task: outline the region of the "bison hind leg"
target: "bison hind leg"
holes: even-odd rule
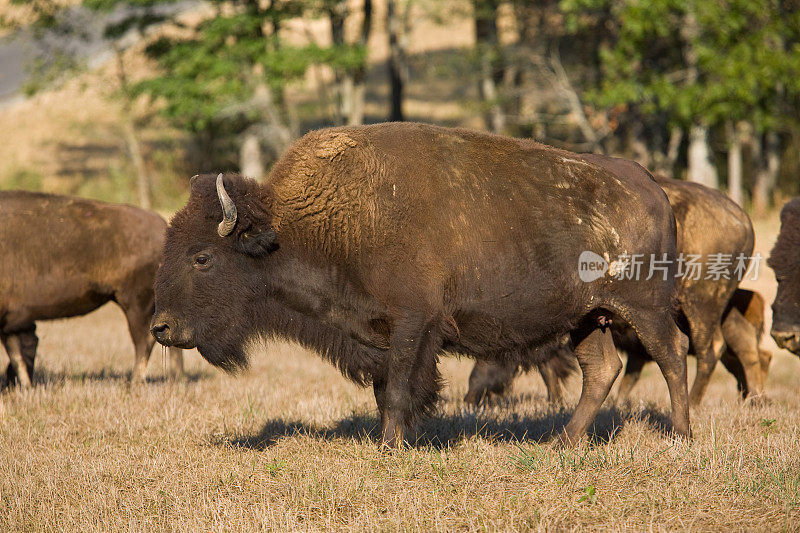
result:
[[[479,359],[471,372],[469,379],[469,388],[464,400],[466,404],[477,405],[493,395],[502,396],[507,392],[518,370],[518,365],[516,361],[488,361]]]
[[[759,331],[734,307],[722,323],[722,332],[727,348],[724,356],[727,361],[726,367],[733,367],[736,371],[737,385],[744,398],[757,397],[764,394],[766,373],[763,369],[762,358],[759,345]]]
[[[645,354],[641,354],[636,348],[628,351],[624,374],[617,393],[617,402],[627,402],[630,398],[631,391],[638,381],[644,366],[649,361]]]
[[[707,307],[701,308],[689,303],[684,303],[683,310],[688,321],[692,347],[697,360],[697,371],[690,392],[690,402],[694,407],[700,404],[707,388],[712,374],[719,358],[723,352],[714,350],[714,341],[721,319],[721,310],[708,309]]]
[[[575,445],[585,433],[595,418],[600,408],[607,397],[621,369],[622,365],[615,347],[610,329],[593,327],[593,329],[574,331],[575,353],[583,375],[583,384],[580,399],[573,415],[559,437],[562,444]]]
[[[689,417],[689,408],[687,378],[687,365],[688,339],[679,329],[669,309],[637,309],[621,314],[634,329],[648,353],[658,365],[668,385],[672,411],[672,431],[679,436],[691,437]]]

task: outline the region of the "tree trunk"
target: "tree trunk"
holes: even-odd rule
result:
[[[387,0],[387,31],[389,40],[390,56],[388,61],[391,92],[391,102],[390,121],[404,121],[403,104],[403,95],[404,85],[407,78],[406,42],[406,36],[401,34],[401,28],[402,24],[394,0]]]
[[[778,173],[780,166],[779,139],[778,135],[773,131],[765,133],[764,140],[764,148],[761,150],[762,156],[754,185],[752,198],[753,200],[753,213],[755,217],[765,217],[773,200],[773,194],[777,181]]]
[[[479,92],[481,100],[485,108],[484,117],[487,128],[494,133],[502,133],[505,129],[505,116],[501,105],[498,85],[504,78],[504,68],[496,21],[498,5],[497,0],[474,0],[475,16],[475,32],[476,42],[480,59],[480,71]]]
[[[367,57],[365,57],[364,63],[358,66],[353,73],[352,80],[352,90],[350,96],[351,101],[347,118],[348,125],[359,125],[364,123],[365,107],[366,85],[365,87]],[[364,0],[363,7],[363,19],[361,29],[360,44],[365,47],[367,46],[372,24],[372,0]]]
[[[122,120],[125,140],[129,156],[134,166],[137,177],[137,187],[140,206],[145,209],[151,209],[151,188],[149,176],[142,155],[139,141],[137,137],[133,120],[126,112],[123,112]]]
[[[295,137],[297,136],[296,129],[293,124],[286,124],[282,118],[279,108],[275,101],[275,95],[272,90],[264,85],[260,85],[256,89],[254,97],[256,104],[260,110],[263,121],[258,125],[260,128],[260,137],[265,146],[269,148],[272,156],[276,159],[280,157],[291,144]],[[277,99],[283,98],[279,94]]]
[[[678,155],[683,136],[683,130],[678,127],[673,127],[668,130],[669,137],[665,145],[664,140],[664,135],[666,128],[661,128],[657,126],[654,132],[653,142],[655,147],[653,154],[653,173],[673,177],[674,168]]]
[[[261,181],[264,175],[264,168],[262,160],[262,154],[259,136],[251,129],[244,134],[239,154],[239,160],[240,174]]]
[[[123,52],[119,47],[113,46],[117,67],[117,73],[122,95],[122,114],[121,119],[125,143],[132,164],[136,173],[137,187],[140,207],[147,209],[151,209],[151,181],[144,161],[133,115],[133,104],[123,58]]]
[[[630,157],[635,161],[646,168],[651,168],[651,159],[647,144],[644,138],[644,128],[642,123],[635,117],[631,117],[626,130],[626,137],[627,151]]]
[[[341,69],[334,69],[334,73],[336,85],[335,94],[336,102],[334,122],[338,125],[344,124],[348,115],[350,100],[350,95],[347,91],[352,90],[353,83],[351,74]],[[328,12],[330,22],[332,42],[333,46],[338,47],[345,46],[344,25],[347,12],[347,0],[341,0],[330,5]]]
[[[728,139],[729,150],[728,151],[728,194],[731,199],[739,205],[743,205],[742,174],[742,142],[739,125],[735,126],[731,120],[726,122],[726,132]]]
[[[708,126],[703,122],[702,117],[696,117],[696,122],[691,126],[688,151],[688,179],[714,188],[718,188],[718,181],[716,169],[711,161],[711,152],[708,142]],[[680,30],[680,34],[683,41],[683,54],[686,65],[686,72],[685,83],[687,87],[693,85],[698,80],[698,53],[695,44],[700,34],[700,26],[694,13],[690,8],[684,15]]]
[[[708,127],[701,124],[695,124],[691,127],[688,154],[688,180],[702,184],[712,188],[718,188],[718,179],[716,169],[711,161],[711,151],[708,142]]]
[[[671,177],[674,177],[674,170],[678,157],[684,133],[682,128],[676,126],[671,129],[668,144],[665,162],[664,164],[666,173]]]

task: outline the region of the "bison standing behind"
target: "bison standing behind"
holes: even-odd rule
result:
[[[154,342],[148,330],[153,311],[153,280],[160,261],[166,224],[159,215],[133,207],[70,197],[20,191],[0,192],[0,210],[5,221],[0,234],[0,338],[11,360],[7,372],[8,384],[18,381],[22,387],[30,387],[38,341],[35,331],[35,321],[70,317],[88,313],[109,301],[115,301],[124,311],[135,348],[136,359],[132,379],[142,381]],[[182,353],[175,349],[171,354],[171,369],[173,376],[182,373]]]
[[[771,334],[778,346],[800,355],[800,198],[795,198],[784,206],[781,213],[781,229],[776,243],[769,258],[769,265],[775,272],[778,283],[778,290],[772,306],[773,316]]]
[[[725,344],[734,349],[738,362],[731,361],[732,354],[726,354],[725,364],[735,374],[741,391],[762,395],[766,374],[758,346],[761,329],[758,321],[757,302],[749,312],[750,323],[742,315],[751,303],[750,293],[742,292],[735,303],[731,300],[749,264],[754,244],[754,234],[751,222],[746,212],[719,191],[698,184],[661,177],[656,180],[666,193],[675,215],[677,226],[677,251],[684,260],[694,258],[696,269],[687,260],[677,284],[678,323],[690,339],[690,350],[698,359],[697,372],[690,397],[693,404],[699,404]],[[465,401],[477,404],[487,393],[502,394],[508,389],[518,369],[510,366],[478,362],[472,372]],[[615,345],[629,356],[618,394],[620,399],[627,399],[645,364],[650,358],[634,332],[625,324],[615,324],[613,328]],[[539,366],[551,399],[561,399],[560,379],[569,374],[569,355],[563,355]],[[620,176],[646,175],[647,171],[635,162],[594,154],[581,154],[584,158]],[[710,270],[716,257],[728,260],[718,264],[726,269],[716,275]],[[742,382],[746,378],[750,386]]]
[[[685,353],[688,345],[672,317],[673,276],[619,280],[607,275],[591,282],[580,281],[577,258],[586,249],[612,258],[631,252],[675,262],[675,222],[666,195],[649,176],[619,177],[575,154],[546,146],[477,132],[406,123],[394,123],[313,131],[294,144],[272,170],[265,186],[237,176],[201,176],[194,180],[188,204],[175,215],[168,230],[163,264],[156,277],[156,312],[152,330],[162,344],[197,349],[211,363],[230,370],[247,365],[245,346],[254,336],[278,334],[319,351],[358,384],[372,383],[381,419],[383,444],[398,447],[409,424],[434,408],[441,382],[436,362],[444,349],[488,360],[512,360],[525,367],[537,362],[533,354],[549,354],[553,351],[533,348],[572,343],[584,376],[581,400],[560,439],[573,443],[585,433],[622,367],[605,321],[609,316],[632,324],[668,382],[674,432],[690,435]]]

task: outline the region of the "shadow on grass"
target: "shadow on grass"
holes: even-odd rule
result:
[[[147,377],[144,383],[131,383],[132,370],[123,372],[104,369],[98,371],[86,372],[62,371],[53,371],[45,369],[36,369],[33,378],[33,386],[49,386],[67,383],[118,382],[123,385],[157,385],[184,382],[193,383],[208,379],[210,375],[204,372],[187,372],[178,380],[172,380],[165,375]],[[1,375],[0,380],[0,391],[12,390],[17,384],[9,385],[6,375]]]
[[[463,440],[478,437],[494,442],[507,443],[543,442],[555,437],[565,427],[572,415],[574,409],[554,407],[537,415],[520,415],[510,410],[499,410],[497,404],[491,408],[463,406],[459,413],[434,415],[423,420],[407,437],[407,442],[411,447],[441,449],[448,448]],[[264,450],[286,437],[300,435],[322,440],[331,440],[340,438],[370,440],[377,443],[380,437],[380,424],[376,414],[352,414],[329,428],[320,428],[300,421],[270,420],[257,434],[245,436],[216,438],[213,443],[217,445],[237,447],[255,450]],[[655,431],[667,436],[671,430],[671,423],[668,416],[654,408],[645,406],[631,410],[621,407],[602,407],[588,433],[590,444],[595,445],[611,442],[629,420],[643,421]],[[508,400],[500,403],[514,404],[520,400]]]

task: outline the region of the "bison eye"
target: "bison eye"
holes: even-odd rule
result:
[[[199,253],[194,258],[194,268],[198,269],[203,270],[209,267],[211,263],[211,255],[204,253]]]

